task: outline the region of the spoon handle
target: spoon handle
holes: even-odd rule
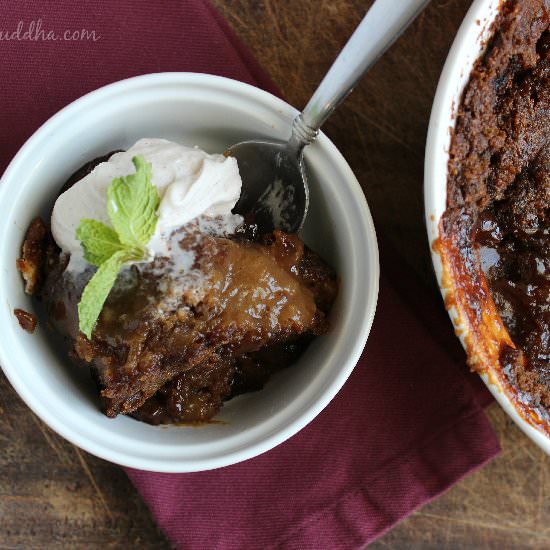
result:
[[[399,36],[430,0],[376,0],[367,13],[333,64],[301,114],[300,120],[296,120],[294,125],[295,139],[309,143],[315,138],[317,131],[338,105],[343,101],[363,75]]]

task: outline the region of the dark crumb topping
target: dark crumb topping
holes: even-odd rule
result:
[[[37,317],[33,314],[21,309],[18,308],[14,309],[14,313],[21,327],[26,331],[32,334],[36,327],[38,322]]]

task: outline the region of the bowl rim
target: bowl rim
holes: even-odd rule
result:
[[[455,110],[461,102],[463,90],[469,79],[472,67],[484,50],[487,39],[490,35],[492,24],[500,10],[501,4],[500,0],[474,0],[462,22],[446,59],[438,84],[431,111],[426,144],[424,175],[424,195],[426,227],[434,269],[439,287],[444,300],[449,293],[444,280],[444,269],[441,256],[435,244],[439,238],[439,222],[446,205],[447,183],[447,171],[450,143],[455,120]],[[525,434],[546,453],[550,455],[550,438],[540,429],[531,424],[518,409],[516,404],[507,393],[507,389],[497,374],[497,367],[487,364],[479,374],[485,384],[499,404]],[[448,312],[458,337],[466,350],[471,328],[467,319],[458,308],[450,307]]]
[[[342,155],[330,140],[321,131],[316,142],[330,150],[332,161],[344,175],[347,186],[360,211],[364,229],[363,242],[370,252],[368,269],[370,273],[369,286],[365,289],[367,308],[362,315],[354,346],[348,350],[348,355],[337,373],[324,388],[321,394],[298,410],[294,418],[283,427],[255,439],[245,448],[239,447],[227,454],[197,461],[192,458],[181,460],[169,458],[150,459],[110,449],[108,444],[99,445],[66,425],[33,397],[33,391],[13,363],[7,346],[0,344],[0,366],[11,384],[29,408],[51,428],[72,443],[96,456],[124,466],[158,472],[186,472],[201,471],[230,465],[256,456],[271,449],[297,433],[316,417],[329,403],[341,388],[351,373],[361,355],[371,329],[377,304],[379,284],[379,264],[378,249],[374,225],[365,197],[358,181]],[[74,124],[71,120],[80,110],[92,108],[95,103],[105,101],[113,95],[123,93],[131,94],[152,85],[201,85],[235,93],[252,102],[256,102],[270,109],[297,112],[292,106],[272,94],[248,84],[224,77],[201,73],[181,72],[148,73],[112,83],[85,94],[60,110],[39,127],[24,144],[9,164],[0,181],[0,203],[6,199],[10,189],[7,183],[13,180],[13,175],[18,171],[20,164],[26,162],[28,153],[51,132],[67,124]],[[0,320],[12,314],[11,310],[0,314]]]

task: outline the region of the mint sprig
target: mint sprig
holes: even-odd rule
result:
[[[135,173],[114,179],[107,190],[107,211],[112,227],[94,219],[82,219],[76,232],[76,237],[81,243],[85,260],[99,268],[84,289],[78,306],[79,328],[89,340],[104,304],[123,266],[129,262],[142,261],[146,255],[146,246],[155,232],[158,216],[157,212],[160,200],[156,187],[152,183],[152,166],[141,156],[134,156],[132,161],[136,169]]]

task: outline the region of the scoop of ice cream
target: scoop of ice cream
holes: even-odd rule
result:
[[[148,245],[150,256],[167,254],[169,237],[174,230],[201,216],[222,219],[222,223],[217,225],[219,232],[232,232],[240,219],[230,213],[240,196],[242,183],[236,159],[218,154],[209,154],[198,148],[188,147],[162,139],[146,139],[140,140],[126,151],[113,154],[108,161],[100,164],[91,172],[58,197],[52,213],[51,228],[54,239],[63,252],[71,254],[69,269],[78,270],[85,266],[82,248],[76,237],[76,231],[82,219],[89,218],[98,220],[110,225],[107,210],[107,190],[113,179],[133,173],[135,169],[131,158],[141,154],[152,166],[152,182],[157,188],[160,197],[159,216],[155,233]]]

